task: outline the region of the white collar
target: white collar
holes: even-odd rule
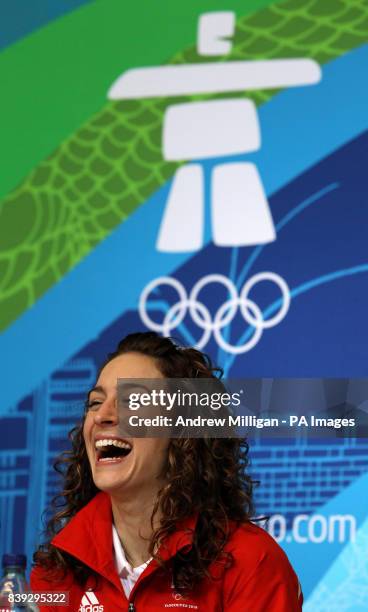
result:
[[[152,559],[152,556],[149,560],[137,567],[133,568],[126,558],[126,556],[117,531],[114,524],[112,524],[112,532],[113,544],[115,555],[116,568],[119,576],[123,578],[134,575],[139,576],[144,570]]]

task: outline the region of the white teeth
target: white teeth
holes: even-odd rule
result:
[[[124,442],[119,440],[113,439],[105,439],[101,440],[97,440],[95,443],[95,447],[98,448],[102,448],[106,446],[112,445],[116,447],[123,448],[131,449],[131,448],[130,444]]]
[[[101,458],[100,457],[99,462],[108,462],[115,461],[118,459],[116,458]]]

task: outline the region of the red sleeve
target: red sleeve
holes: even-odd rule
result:
[[[255,542],[248,543],[253,549],[252,551],[246,550],[242,551],[240,546],[235,550],[233,567],[227,571],[224,581],[224,612],[238,612],[242,610],[250,610],[254,612],[301,612],[303,599],[298,579],[283,550],[267,533],[265,537],[261,537],[261,546],[252,546]]]

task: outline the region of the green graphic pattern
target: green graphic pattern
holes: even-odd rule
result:
[[[84,125],[33,171],[22,184],[3,201],[0,213],[2,233],[0,240],[1,330],[7,326],[85,256],[140,204],[172,176],[176,165],[163,161],[161,150],[161,129],[164,110],[170,103],[199,98],[192,98],[113,102],[108,102],[100,112]],[[368,6],[365,0],[288,0],[238,20],[233,52],[223,60],[295,57],[312,57],[322,64],[366,42],[368,34]],[[169,63],[182,63],[203,61],[193,47],[176,55]],[[276,91],[259,91],[246,95],[253,98],[258,105],[268,100]]]

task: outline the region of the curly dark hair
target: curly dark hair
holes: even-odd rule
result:
[[[165,471],[167,484],[158,493],[151,521],[159,509],[162,517],[158,528],[153,531],[148,552],[164,567],[165,565],[156,552],[158,543],[174,532],[178,523],[196,513],[198,518],[193,538],[192,548],[184,554],[179,552],[171,562],[175,589],[188,592],[205,577],[210,577],[209,565],[216,561],[225,569],[233,563],[231,553],[225,553],[224,548],[231,532],[231,527],[249,521],[254,512],[252,497],[253,482],[245,470],[248,462],[248,445],[245,438],[172,438],[169,442]],[[64,484],[62,492],[55,497],[52,503],[53,514],[46,527],[44,544],[40,545],[33,558],[34,563],[47,569],[52,580],[56,572],[72,572],[76,581],[83,586],[92,571],[75,558],[53,546],[50,540],[99,492],[93,481],[83,436],[84,416],[81,422],[69,433],[72,449],[63,453],[54,464],[55,470],[63,476]],[[159,370],[165,378],[221,378],[222,370],[214,366],[209,357],[196,349],[179,347],[171,338],[163,338],[152,332],[130,334],[120,341],[116,350],[108,356],[100,371],[113,359],[121,354],[137,352],[155,359]]]

